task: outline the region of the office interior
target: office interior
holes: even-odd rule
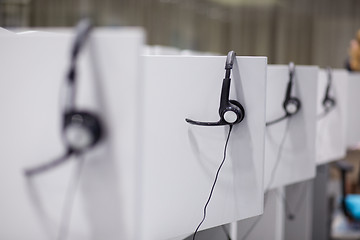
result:
[[[2,0],[0,4],[0,108],[3,117],[0,132],[2,166],[0,172],[2,176],[0,206],[0,239],[76,240],[81,239],[180,240],[313,240],[360,239],[360,94],[360,0],[104,0],[54,1],[36,0]]]

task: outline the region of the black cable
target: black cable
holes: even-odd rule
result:
[[[251,226],[242,239],[243,240],[245,240],[255,227],[261,219],[261,216],[258,216],[256,220]]]
[[[285,197],[282,193],[281,197],[279,194],[278,196],[282,198],[283,201],[285,206],[285,211],[288,219],[290,220],[294,220],[295,218],[295,213],[298,213],[300,209],[301,204],[307,195],[307,193],[306,189],[307,183],[305,183],[300,186],[301,188],[298,195],[300,196],[297,199],[296,204],[294,204],[294,211],[290,211],[290,205],[288,201],[287,200],[286,195]]]
[[[273,169],[271,173],[270,180],[267,187],[265,188],[265,192],[269,189],[275,178],[275,174],[278,166],[280,162],[283,151],[283,149],[287,134],[290,126],[291,118],[289,118],[287,122],[285,127],[284,134],[280,143],[278,152],[277,157],[274,168]]]
[[[269,182],[265,189],[265,191],[266,193],[269,189],[275,178],[275,173],[279,164],[283,150],[283,148],[286,138],[289,128],[291,119],[290,117],[287,121],[282,139],[280,143],[276,161],[273,170],[272,170]],[[260,220],[261,218],[261,216],[259,216],[256,220],[251,226],[242,239],[243,240],[245,240],[255,227]],[[267,201],[268,198],[267,195],[266,195],[264,203],[264,208],[265,208]]]
[[[78,186],[80,182],[82,170],[83,170],[84,158],[83,156],[80,156],[77,162],[77,165],[73,177],[70,181],[68,186],[66,192],[62,209],[60,223],[57,238],[57,240],[63,240],[67,239],[69,228],[71,221],[72,213],[72,209],[76,195]]]
[[[56,159],[44,164],[41,164],[40,166],[28,168],[24,170],[24,172],[25,176],[30,177],[37,174],[47,171],[47,170],[55,167],[67,161],[69,157],[73,154],[73,151],[69,149],[68,149],[65,154],[64,154],[60,157],[57,159]]]
[[[196,235],[200,227],[204,221],[206,217],[206,210],[208,205],[210,201],[216,184],[218,177],[220,171],[225,161],[226,157],[226,153],[227,147],[232,129],[233,125],[230,125],[228,135],[225,144],[224,150],[223,159],[216,173],[216,175],[208,198],[203,210],[203,217],[201,221],[194,232],[192,240],[195,240]]]
[[[294,211],[291,211],[289,202],[288,201],[285,195],[278,192],[276,192],[276,194],[282,201],[284,205],[286,215],[289,220],[291,220],[295,219],[295,212],[298,212],[300,204],[301,203],[303,198],[305,197],[306,193],[306,191],[304,195],[303,193],[305,189],[305,187],[303,187],[300,192],[300,196],[298,199],[296,205],[295,203],[295,207]],[[271,185],[270,183],[269,187]]]
[[[280,161],[283,150],[284,142],[285,144],[286,137],[290,124],[291,117],[289,119],[286,126],[282,141],[279,148],[277,160],[273,170],[271,174],[270,180],[268,185],[266,189],[266,191],[269,190],[269,189],[275,178],[275,173]],[[293,219],[294,218],[294,214],[291,213],[290,208],[286,199],[284,195],[283,197],[283,201],[285,208],[285,212],[287,212],[287,216],[289,219]]]
[[[279,199],[280,197],[282,201],[284,206],[286,217],[290,220],[296,219],[295,218],[295,214],[291,211],[290,210],[290,206],[288,201],[287,200],[286,196],[283,194],[278,193],[280,192],[276,192],[276,196],[277,195]]]
[[[329,111],[325,110],[325,111],[321,113],[318,115],[317,116],[317,121],[319,121],[325,117],[326,117],[328,113],[330,110]]]
[[[270,126],[279,122],[291,116],[292,115],[287,114],[286,115],[278,119],[274,120],[271,121],[266,123],[266,126]]]
[[[326,116],[333,110],[335,109],[335,106],[333,106],[329,108],[325,108],[324,111],[325,112],[323,112],[317,116],[317,120],[320,120]]]
[[[245,240],[255,227],[261,219],[262,216],[258,216],[254,223],[253,223],[249,229],[243,237],[242,240]],[[267,205],[268,199],[268,192],[265,196],[264,205],[264,210],[265,210]]]
[[[221,225],[222,228],[224,233],[225,233],[225,234],[227,238],[227,240],[232,240],[231,237],[226,228],[225,225]]]

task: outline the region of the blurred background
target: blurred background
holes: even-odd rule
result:
[[[7,28],[74,26],[82,16],[91,16],[98,26],[143,26],[147,33],[147,44],[154,45],[172,46],[178,48],[217,53],[225,55],[231,48],[239,55],[253,55],[268,56],[269,64],[286,64],[290,61],[300,64],[339,67],[343,67],[348,53],[349,43],[360,26],[360,0],[103,0],[99,1],[93,0],[0,0],[0,26]]]

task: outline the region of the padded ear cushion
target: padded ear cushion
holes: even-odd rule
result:
[[[87,112],[83,111],[71,111],[65,114],[64,125],[64,129],[63,134],[65,143],[67,144],[70,149],[76,152],[80,152],[86,149],[95,145],[101,138],[103,134],[102,126],[100,122],[98,117],[92,113]]]
[[[238,118],[236,122],[234,123],[238,123],[242,121],[243,120],[245,116],[245,112],[244,108],[238,101],[234,100],[229,100],[229,102],[233,105],[234,105],[238,108],[237,110],[238,114]]]
[[[328,109],[334,107],[336,103],[334,99],[332,98],[325,98],[323,101],[323,105],[325,109]]]
[[[300,109],[301,107],[301,103],[299,99],[294,97],[292,97],[284,102],[283,107],[287,115],[293,115],[297,113]]]

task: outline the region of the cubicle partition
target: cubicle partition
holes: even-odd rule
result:
[[[219,120],[218,110],[223,79],[225,75],[225,57],[153,56],[143,56],[145,67],[144,76],[142,142],[143,147],[141,169],[142,188],[141,205],[142,215],[139,219],[142,231],[141,239],[153,240],[167,239],[185,234],[192,234],[203,217],[203,209],[208,197],[218,168],[223,158],[225,143],[230,126],[199,126],[186,123],[185,118],[207,122],[215,122]],[[220,173],[211,199],[208,206],[206,218],[200,230],[261,214],[263,210],[263,180],[265,117],[266,57],[237,57],[231,75],[230,99],[238,100],[245,108],[245,119],[233,127],[229,140],[226,158]]]
[[[265,174],[264,185],[266,193],[264,214],[259,217],[237,222],[237,231],[238,239],[247,240],[256,240],[267,236],[267,239],[280,240],[284,238],[284,219],[289,213],[286,204],[286,198],[282,187],[313,178],[315,174],[316,146],[316,110],[318,67],[312,66],[294,66],[290,98],[297,98],[300,102],[300,107],[297,113],[291,116],[285,118],[284,101],[289,85],[291,70],[289,66],[275,65],[269,65],[267,71],[267,101],[266,120],[268,124],[266,128],[265,155]],[[273,121],[281,118],[285,119],[269,124]]]
[[[347,70],[336,69],[330,70],[321,69],[319,73],[318,83],[317,112],[317,157],[316,161],[317,165],[323,164],[343,158],[346,154],[346,140],[347,108],[348,75]]]
[[[348,86],[348,92],[347,97],[348,95],[347,102],[348,100],[347,107],[347,147],[349,148],[358,147],[358,146],[360,142],[360,113],[359,109],[358,104],[360,101],[360,73],[349,73]]]
[[[139,94],[142,64],[140,56],[144,40],[143,30],[136,28],[124,28],[120,29],[96,29],[81,53],[77,66],[76,109],[95,112],[100,118],[104,128],[103,138],[96,147],[79,156],[74,156],[57,167],[36,175],[26,176],[23,170],[46,163],[63,155],[66,150],[62,140],[62,126],[64,102],[68,100],[65,81],[69,69],[73,35],[66,31],[54,34],[46,33],[1,36],[0,53],[1,76],[0,87],[0,106],[2,118],[0,142],[3,147],[0,152],[1,163],[0,172],[2,179],[0,186],[2,190],[0,207],[1,239],[76,239],[136,239],[137,225],[138,220],[134,212],[138,211],[137,201],[138,177],[137,172],[139,168],[137,155],[139,116],[141,110]]]
[[[294,74],[293,83],[292,96],[298,98],[301,104],[299,111],[295,114],[277,123],[267,126],[266,131],[265,154],[265,180],[264,185],[270,189],[287,185],[313,178],[315,174],[316,144],[316,134],[317,112],[316,106],[317,94],[317,87],[318,67],[314,66],[296,66]],[[288,66],[281,66],[272,65],[268,66],[267,97],[267,103],[266,118],[267,122],[271,121],[285,115],[283,106],[289,80],[289,70]]]
[[[12,32],[4,28],[1,28],[0,26],[0,32],[1,36],[5,34],[14,34]]]

